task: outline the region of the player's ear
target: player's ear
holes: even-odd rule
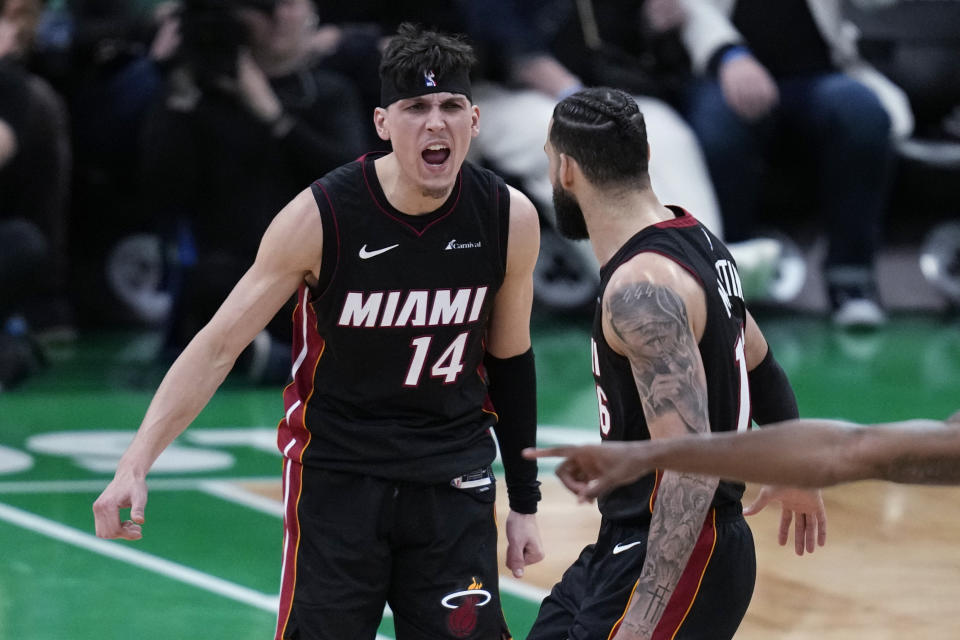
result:
[[[480,113],[479,109],[477,105],[471,105],[472,116],[471,121],[471,137],[477,137],[479,134],[479,121]]]
[[[569,190],[572,186],[575,178],[575,174],[579,171],[579,167],[575,159],[564,153],[559,153],[559,182],[562,187]]]
[[[380,107],[376,107],[374,111],[373,118],[376,131],[379,138],[385,141],[390,140],[389,128],[387,126],[387,112],[385,108]]]

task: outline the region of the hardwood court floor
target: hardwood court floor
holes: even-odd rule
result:
[[[280,547],[279,460],[273,432],[282,410],[278,389],[251,389],[235,379],[227,384],[153,472],[145,540],[133,543],[99,541],[92,536],[91,503],[105,483],[144,411],[161,372],[148,365],[151,337],[115,333],[85,336],[75,345],[54,353],[53,366],[18,390],[0,395],[0,640],[221,638],[270,638],[275,614]],[[960,489],[860,483],[826,490],[829,530],[827,546],[802,559],[775,544],[779,510],[772,508],[750,520],[758,548],[758,584],[738,639],[950,638],[960,637],[955,605],[960,599]],[[794,384],[804,415],[871,421],[916,417],[943,418],[960,404],[960,326],[939,318],[899,317],[877,335],[841,335],[819,320],[800,317],[758,318]],[[539,319],[534,332],[538,366],[541,444],[596,440],[596,399],[589,371],[587,322]],[[506,613],[517,640],[524,639],[542,595],[595,533],[598,520],[594,506],[578,506],[545,467],[540,523],[549,560],[529,569],[523,582],[502,578]],[[381,639],[394,637],[389,616],[381,627]]]
[[[827,489],[824,495],[828,516],[828,545],[800,558],[794,554],[792,533],[787,548],[777,545],[780,505],[772,505],[749,519],[757,547],[758,576],[754,597],[736,638],[744,640],[790,639],[797,640],[897,639],[907,637],[930,639],[960,638],[960,622],[955,615],[960,589],[960,489],[894,486],[872,481]],[[579,505],[553,477],[544,486],[545,503],[540,518],[548,559],[528,569],[526,579],[547,589],[561,572],[595,536],[600,519],[593,505]],[[758,487],[749,487],[745,506],[756,493]]]

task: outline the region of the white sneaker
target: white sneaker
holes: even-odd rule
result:
[[[741,277],[744,299],[748,301],[768,298],[770,293],[770,289],[777,274],[780,259],[783,252],[783,248],[780,242],[771,238],[757,238],[726,245],[737,264],[738,271]]]
[[[849,298],[841,303],[833,312],[832,320],[837,327],[855,329],[873,329],[885,324],[887,318],[885,313],[876,301],[868,298]]]

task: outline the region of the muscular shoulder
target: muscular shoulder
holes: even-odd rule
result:
[[[681,331],[692,332],[698,339],[702,334],[706,313],[706,305],[704,293],[698,281],[675,261],[658,254],[646,252],[638,254],[622,265],[613,273],[603,293],[602,305],[604,333],[612,347],[621,352],[628,351],[625,335],[638,332],[653,336],[660,331]]]
[[[323,239],[323,231],[317,203],[310,189],[304,189],[277,214],[266,231],[256,261],[271,265],[282,270],[316,274],[319,270]]]

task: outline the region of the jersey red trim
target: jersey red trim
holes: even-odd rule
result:
[[[660,222],[653,225],[657,228],[663,229],[670,228],[683,228],[695,226],[699,223],[690,213],[681,207],[669,206],[668,208],[675,212],[679,211],[681,215],[669,220]]]
[[[283,394],[285,415],[278,425],[278,446],[284,457],[302,463],[303,454],[311,439],[311,434],[305,423],[306,407],[314,392],[314,381],[316,370],[325,348],[325,340],[316,332],[317,321],[315,311],[310,303],[310,293],[308,287],[302,284],[298,296],[299,300],[294,312],[294,321],[292,382],[285,388]]]
[[[462,167],[458,172],[456,182],[457,192],[453,202],[448,210],[429,223],[422,229],[417,228],[388,210],[383,205],[378,198],[375,191],[372,186],[366,168],[366,155],[361,158],[361,164],[364,181],[371,199],[379,210],[390,218],[401,224],[410,230],[418,237],[423,236],[427,230],[450,215],[456,208],[462,193],[463,183],[463,172]]]

